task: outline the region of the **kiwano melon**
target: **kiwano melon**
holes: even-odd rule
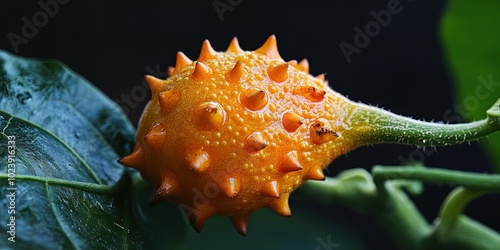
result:
[[[419,145],[446,145],[466,141],[485,134],[468,129],[460,125],[435,124],[412,120],[371,106],[353,102],[330,88],[323,75],[310,76],[308,60],[284,62],[278,51],[275,36],[270,36],[262,46],[254,51],[243,51],[235,37],[225,52],[216,52],[205,39],[199,56],[195,62],[178,51],[175,67],[168,68],[169,79],[163,80],[150,76],[145,76],[152,92],[152,99],[145,109],[138,126],[135,149],[131,154],[121,159],[120,163],[137,169],[145,180],[155,187],[152,204],[165,199],[175,202],[187,213],[191,223],[199,232],[207,218],[218,215],[229,216],[238,232],[245,235],[250,212],[267,207],[286,217],[291,214],[288,202],[289,194],[309,180],[325,180],[323,169],[336,158],[360,146],[381,142],[392,142]]]

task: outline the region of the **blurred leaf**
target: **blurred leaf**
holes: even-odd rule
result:
[[[211,217],[205,224],[203,229],[200,233],[196,233],[192,228],[188,228],[185,244],[181,249],[298,249],[324,250],[347,249],[369,249],[363,242],[357,229],[352,227],[352,222],[343,220],[341,215],[324,217],[327,215],[311,211],[318,211],[318,207],[313,207],[306,204],[296,203],[292,196],[291,200],[292,216],[288,217],[279,216],[274,211],[266,208],[255,212],[250,215],[247,235],[243,237],[238,234],[234,229],[229,218],[225,217]]]
[[[6,233],[10,215],[15,216],[15,243],[5,240],[0,241],[0,248],[63,249],[126,249],[147,248],[151,247],[149,239],[139,228],[126,191],[131,179],[123,167],[116,162],[119,157],[129,152],[133,145],[134,129],[125,116],[114,103],[85,80],[57,62],[29,60],[16,57],[0,51],[0,137],[2,141],[0,151],[0,186],[1,230]],[[16,178],[13,186],[8,186],[7,165],[9,154],[7,146],[8,136],[15,136],[15,162]],[[8,214],[9,201],[5,198],[11,191],[7,187],[15,187],[15,214]]]
[[[463,0],[447,1],[448,6],[441,23],[441,37],[445,55],[456,84],[457,96],[457,103],[453,109],[467,120],[478,120],[484,118],[484,111],[493,105],[500,96],[500,17],[499,13],[500,7],[500,1],[483,1],[479,2]],[[500,173],[500,133],[497,133],[482,141],[496,167],[496,171]]]
[[[140,222],[143,229],[152,240],[157,249],[167,249],[178,248],[185,241],[186,229],[192,227],[184,220],[180,209],[173,203],[165,201],[153,207],[150,206],[151,197],[155,190],[141,178],[139,172],[133,170],[132,178],[134,183],[133,192],[134,204],[133,209],[134,213]]]

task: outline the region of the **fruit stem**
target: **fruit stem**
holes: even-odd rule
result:
[[[473,190],[465,188],[461,186],[454,189],[447,197],[445,201],[444,201],[440,210],[440,218],[436,226],[434,233],[436,233],[438,238],[443,241],[448,238],[451,232],[453,231],[455,223],[457,222],[463,211],[468,203],[486,193],[486,191],[480,190]]]
[[[347,131],[359,140],[361,144],[390,143],[394,143],[421,146],[444,146],[462,143],[478,139],[500,130],[500,98],[487,112],[488,117],[482,120],[468,123],[456,124],[451,124],[437,123],[421,121],[395,114],[382,109],[360,103],[354,103],[347,123],[352,131]]]
[[[487,190],[493,192],[500,192],[500,175],[494,175],[483,173],[474,173],[462,171],[436,168],[410,167],[392,166],[374,166],[373,170],[374,179],[376,183],[382,183],[386,181],[395,179],[402,180],[417,180],[432,183],[462,186],[474,190]]]

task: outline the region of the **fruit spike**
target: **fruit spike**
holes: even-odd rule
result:
[[[144,138],[146,144],[157,150],[159,150],[162,148],[168,137],[167,138],[166,128],[162,125],[161,124],[157,124]]]
[[[226,51],[226,52],[235,53],[242,53],[244,52],[241,48],[239,44],[238,39],[235,37],[234,37],[228,47]]]
[[[247,151],[251,153],[255,153],[266,148],[268,144],[267,144],[262,135],[260,132],[256,132],[249,135],[245,141],[245,142],[244,146]]]
[[[142,145],[137,144],[135,148],[131,154],[127,156],[122,157],[119,161],[119,163],[120,163],[127,166],[133,167],[139,170],[140,169],[145,166],[144,152],[143,151]]]
[[[208,205],[204,208],[199,210],[195,209],[189,217],[189,219],[190,223],[197,232],[201,231],[206,220],[210,217],[216,214],[215,210],[212,206]]]
[[[167,73],[169,77],[173,76],[174,75],[175,67],[171,66],[169,66],[167,70]]]
[[[424,146],[450,145],[474,140],[500,129],[500,122],[487,119],[473,123],[452,125],[428,123],[396,115],[387,111],[352,101],[331,89],[322,74],[315,77],[309,75],[309,64],[307,60],[285,62],[279,54],[275,38],[272,34],[262,46],[254,51],[243,51],[234,37],[225,52],[216,52],[207,40],[203,44],[198,60],[194,63],[181,52],[177,53],[176,66],[168,68],[169,79],[163,80],[150,76],[145,76],[152,92],[152,99],[145,109],[138,126],[134,151],[129,155],[120,159],[120,163],[137,169],[145,180],[154,186],[153,204],[167,198],[189,212],[189,218],[194,228],[199,232],[208,218],[216,215],[229,216],[236,230],[241,234],[245,235],[249,216],[253,211],[267,207],[274,209],[280,215],[291,216],[288,200],[291,192],[310,180],[325,180],[323,169],[340,156],[360,146],[391,142]],[[493,118],[499,112],[491,111],[487,114]]]
[[[228,198],[235,198],[236,195],[240,192],[241,184],[238,178],[232,177],[228,177],[230,178],[223,179],[223,183],[221,183],[220,187],[221,189]]]
[[[307,59],[305,57],[297,66],[299,69],[300,70],[307,74],[309,74],[309,63]]]
[[[160,91],[160,90],[163,86],[164,82],[164,80],[162,80],[150,75],[146,75],[145,78],[154,96],[155,95]]]
[[[196,149],[198,150],[189,150],[186,154],[186,163],[188,168],[195,171],[199,173],[201,173],[207,170],[207,169],[210,165],[210,158],[207,152],[201,149]]]
[[[272,58],[282,60],[282,59],[278,51],[276,37],[273,35],[271,35],[261,47],[254,51],[256,53],[268,56]]]
[[[159,202],[170,196],[176,195],[179,194],[180,190],[180,186],[178,180],[171,176],[167,176],[163,178],[162,182],[158,188],[155,192],[151,200],[150,205],[153,206],[157,205]]]
[[[230,217],[233,225],[237,232],[242,235],[245,236],[247,232],[247,228],[249,217],[249,215],[247,214],[235,214],[237,215],[233,215]]]
[[[175,90],[169,90],[158,93],[158,96],[160,108],[162,112],[167,113],[173,110],[174,107],[179,103],[180,99],[180,95],[179,91]]]
[[[205,64],[199,61],[197,61],[195,65],[195,66],[194,70],[192,74],[193,78],[198,79],[204,79],[208,77],[212,72],[211,68]]]
[[[207,102],[201,104],[196,107],[193,111],[192,123],[200,130],[207,131],[211,131],[216,130],[224,124],[225,120],[226,112],[219,103],[215,102]]]
[[[302,170],[303,168],[299,162],[298,159],[298,154],[296,150],[293,150],[285,154],[280,163],[280,170],[283,172],[290,172]]]
[[[320,74],[315,77],[321,81],[325,81],[325,75],[324,74]]]
[[[229,81],[232,83],[239,83],[241,78],[242,78],[245,73],[245,71],[243,65],[240,61],[237,61],[235,65],[232,69],[228,71],[227,76],[228,81]]]
[[[268,98],[266,92],[258,88],[250,88],[246,90],[241,94],[240,99],[241,103],[248,109],[254,111],[259,110],[265,107],[268,102]]]
[[[288,68],[289,64],[287,63],[283,63],[275,66],[270,66],[268,70],[268,74],[271,80],[280,83],[284,81],[288,78]]]
[[[303,123],[301,120],[301,118],[295,113],[292,112],[288,112],[284,114],[282,118],[282,125],[286,131],[292,133],[296,131]]]
[[[305,174],[304,178],[307,180],[313,180],[322,181],[326,178],[321,168],[312,168]]]
[[[291,216],[291,211],[289,207],[288,201],[290,194],[291,193],[283,193],[280,198],[276,200],[274,200],[269,203],[269,207],[271,208],[277,213],[283,216]]]
[[[261,192],[263,196],[271,197],[273,198],[277,198],[277,200],[280,196],[279,189],[279,184],[275,179],[274,181],[268,182],[262,186]]]
[[[176,59],[176,64],[173,73],[175,73],[186,66],[192,63],[192,60],[187,57],[184,53],[178,51]]]
[[[207,40],[206,39],[203,43],[200,54],[197,61],[199,62],[203,62],[208,60],[211,59],[217,58],[219,54],[218,53],[218,52],[213,49],[209,41]]]
[[[309,64],[307,59],[305,58],[299,63],[298,64],[297,60],[292,60],[288,61],[288,65],[289,64],[301,71],[307,74],[309,73]]]

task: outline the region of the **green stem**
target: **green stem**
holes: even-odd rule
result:
[[[72,188],[91,193],[102,194],[114,194],[120,191],[130,180],[125,170],[119,180],[115,183],[111,185],[108,185],[67,180],[55,178],[48,177],[44,177],[29,175],[16,175],[16,181],[34,181],[50,185],[56,186],[60,186]],[[7,174],[0,174],[0,179],[6,179],[8,178]]]
[[[435,229],[435,234],[436,232],[440,241],[445,241],[448,237],[459,217],[462,213],[466,205],[476,198],[484,194],[486,191],[470,190],[463,187],[458,187],[451,192],[443,203],[440,213],[440,219]]]
[[[298,193],[307,200],[313,198],[322,203],[327,204],[336,203],[345,205],[354,209],[362,213],[370,213],[373,204],[377,198],[376,189],[371,177],[370,173],[363,169],[353,169],[342,172],[337,178],[328,177],[325,181],[318,182],[310,181],[305,184],[303,188],[299,189]]]
[[[429,237],[425,243],[424,249],[429,249],[431,246],[435,249],[472,249],[493,250],[497,250],[500,245],[500,236],[497,232],[486,226],[464,215],[460,215],[455,223],[452,230],[446,240],[447,241],[439,241],[437,237]]]
[[[431,234],[428,234],[421,244],[422,248],[426,249],[430,247],[434,248],[459,249],[496,249],[491,247],[500,241],[500,235],[496,232],[485,226],[466,217],[462,213],[466,205],[474,199],[488,192],[500,192],[500,175],[491,175],[441,169],[403,167],[387,167],[377,166],[373,168],[374,180],[378,187],[390,180],[397,179],[407,179],[459,186],[448,195],[441,208],[439,221]]]
[[[488,118],[480,121],[460,124],[448,124],[427,122],[421,121],[398,115],[392,113],[378,108],[366,105],[360,103],[356,103],[351,110],[349,122],[353,131],[348,133],[350,133],[364,144],[385,143],[391,143],[406,144],[420,146],[443,146],[462,143],[467,141],[476,140],[492,133],[500,130],[500,111],[499,113],[500,99],[494,106],[487,111]]]
[[[336,178],[332,178],[328,177],[325,182],[307,182],[304,187],[298,190],[299,197],[303,197],[308,201],[315,199],[323,203],[330,204],[334,203],[345,205],[358,212],[365,214],[373,215],[378,222],[397,244],[405,249],[418,249],[425,236],[429,234],[430,227],[418,210],[404,192],[400,188],[402,183],[397,181],[384,183],[382,189],[376,187],[370,174],[363,169],[352,169],[342,173]]]
[[[500,191],[500,175],[474,173],[452,170],[433,168],[398,167],[382,166],[375,166],[372,171],[374,177],[375,183],[380,183],[388,180],[397,179],[403,179],[416,180],[435,183],[444,183],[457,186],[463,186],[469,189],[483,190],[496,191]]]
[[[426,220],[408,197],[407,194],[395,185],[390,182],[385,182],[385,190],[378,207],[375,208],[375,217],[379,224],[390,236],[401,249],[421,249],[421,245],[423,241],[427,236],[431,230],[431,228]]]
[[[315,199],[323,203],[330,204],[334,203],[345,205],[361,213],[373,215],[381,226],[402,249],[493,249],[500,244],[500,235],[493,230],[461,214],[465,206],[473,199],[487,192],[500,192],[500,176],[439,169],[431,169],[420,167],[389,167],[375,166],[373,170],[373,179],[365,169],[355,169],[342,172],[337,178],[329,178],[324,182],[307,182],[297,193],[309,201]],[[457,189],[450,194],[442,207],[440,219],[436,227],[431,227],[402,189],[410,187],[415,183],[407,180],[414,180],[465,186]]]

